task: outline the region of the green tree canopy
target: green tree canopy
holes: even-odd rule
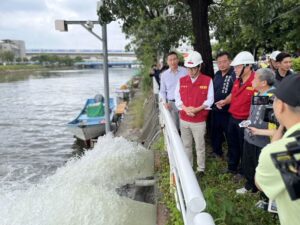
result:
[[[2,51],[4,52],[0,53],[0,57],[3,62],[13,62],[15,58],[15,54],[11,51]]]
[[[276,49],[290,51],[295,51],[300,48],[300,24],[300,6],[299,1],[295,0],[239,0],[235,1],[229,0],[222,0],[217,4],[212,5],[210,11],[210,25],[214,32],[214,36],[219,42],[218,48],[227,50],[235,54],[243,50],[247,50],[255,54],[259,51],[262,52],[270,52]]]
[[[135,50],[138,57],[143,59],[142,55],[146,52],[156,58],[160,54],[166,53],[179,45],[179,40],[184,41],[191,37],[191,28],[190,11],[187,5],[178,1],[173,0],[169,1],[165,0],[137,1],[132,0],[128,1],[118,0],[107,0],[105,6],[101,9],[99,14],[104,21],[109,22],[113,20],[121,20],[123,32],[131,39],[131,44],[126,48]]]

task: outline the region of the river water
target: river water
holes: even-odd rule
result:
[[[66,128],[66,123],[73,119],[84,105],[86,99],[103,92],[103,78],[102,71],[95,70],[54,71],[43,73],[37,73],[21,76],[16,75],[0,76],[0,116],[0,225],[98,225],[107,224],[130,225],[139,224],[143,217],[143,224],[154,224],[150,222],[154,216],[154,208],[148,204],[134,201],[116,194],[115,189],[122,185],[133,182],[135,178],[151,176],[153,172],[151,162],[152,154],[136,144],[121,138],[115,138],[108,136],[100,138],[94,150],[88,151],[81,157],[77,157],[78,151],[71,133]],[[112,96],[115,89],[129,80],[136,71],[132,69],[110,69],[110,92]]]

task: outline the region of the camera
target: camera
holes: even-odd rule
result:
[[[287,151],[275,153],[271,153],[271,157],[276,167],[280,172],[283,180],[285,184],[287,190],[290,196],[291,200],[296,200],[300,198],[300,157],[299,159],[300,153],[300,135],[298,135],[295,141],[286,145],[287,149]]]
[[[269,96],[253,96],[252,99],[252,105],[265,105],[265,112],[263,117],[263,121],[266,122],[273,123],[277,125],[275,126],[279,126],[279,123],[275,116],[275,114],[273,108],[273,98]]]

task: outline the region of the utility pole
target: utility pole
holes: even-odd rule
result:
[[[103,61],[104,83],[104,87],[105,109],[105,130],[107,135],[111,130],[110,124],[109,93],[109,85],[108,64],[108,60],[107,39],[107,24],[101,21],[100,16],[99,14],[98,15],[98,21],[76,21],[56,20],[55,23],[55,29],[60,31],[64,31],[67,32],[68,30],[68,25],[73,24],[78,24],[82,26],[89,32],[102,42]],[[102,27],[102,38],[93,31],[94,24],[100,24]],[[98,14],[104,2],[104,0],[102,0],[97,2],[97,12]]]

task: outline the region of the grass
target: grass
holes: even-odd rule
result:
[[[260,200],[260,193],[250,193],[243,195],[236,194],[235,190],[244,186],[244,180],[238,181],[235,180],[232,175],[222,173],[227,166],[226,161],[219,159],[212,158],[208,156],[206,159],[206,174],[200,182],[200,186],[204,194],[207,204],[206,211],[212,215],[215,221],[216,225],[244,225],[245,223],[248,225],[279,225],[279,221],[276,215],[262,210],[255,207],[255,203]],[[207,143],[207,152],[212,152],[210,145]]]
[[[158,184],[159,190],[161,194],[158,200],[160,203],[165,205],[168,209],[168,221],[166,225],[179,225],[183,224],[183,221],[181,217],[181,214],[176,207],[176,204],[174,196],[174,190],[170,185],[170,170],[167,152],[163,149],[165,148],[164,143],[164,139],[162,135],[161,135],[159,139],[152,145],[152,147],[159,156],[159,165],[156,169],[156,173],[158,178]]]
[[[216,225],[279,225],[279,221],[276,215],[262,210],[255,207],[255,203],[260,200],[260,193],[253,194],[239,195],[236,194],[236,189],[243,187],[244,181],[235,181],[232,175],[221,173],[227,166],[226,160],[217,159],[207,156],[206,161],[206,170],[205,175],[200,182],[200,186],[205,198],[207,206],[205,211],[211,214],[214,219]],[[160,167],[157,171],[158,175],[158,185],[162,195],[160,201],[167,206],[169,213],[168,224],[184,225],[181,217],[181,213],[177,210],[174,196],[170,187],[169,169],[168,156],[164,150],[163,137],[162,135],[159,140],[152,146],[160,155]],[[211,148],[208,142],[207,147],[207,152],[211,152]]]
[[[27,70],[40,69],[44,67],[40,65],[5,65],[7,66],[0,65],[0,71],[15,70]]]
[[[144,93],[136,93],[137,95],[132,102],[131,101],[129,107],[132,111],[132,114],[135,115],[133,120],[132,121],[132,127],[135,128],[142,128],[144,121],[143,104],[144,106],[145,96],[142,94]]]

